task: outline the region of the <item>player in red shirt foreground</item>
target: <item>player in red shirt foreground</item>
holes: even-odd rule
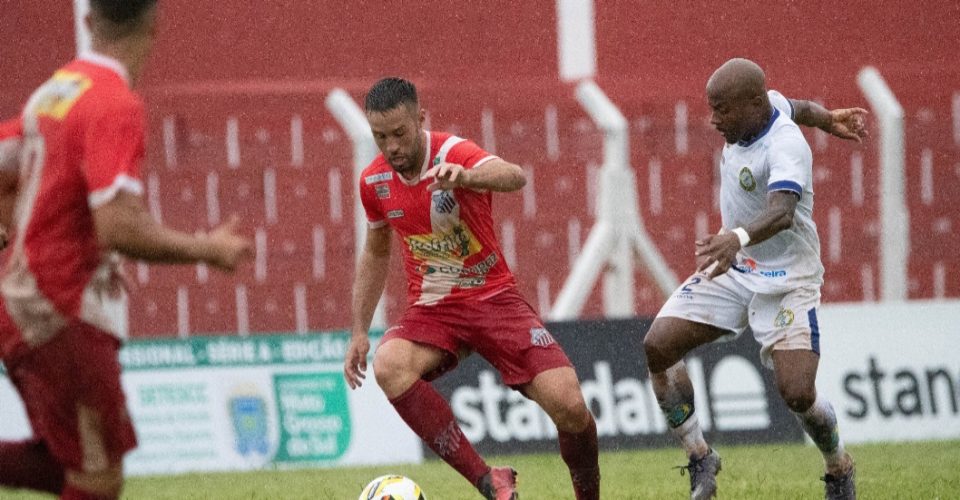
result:
[[[117,271],[118,254],[154,262],[182,263],[203,262],[229,272],[252,253],[250,242],[235,233],[235,220],[204,235],[186,234],[163,227],[143,208],[140,169],[144,156],[144,110],[140,98],[129,89],[139,75],[153,42],[156,23],[156,0],[91,0],[91,14],[85,19],[92,33],[93,50],[61,68],[31,96],[11,137],[0,143],[19,149],[19,181],[7,174],[0,207],[10,207],[10,194],[15,193],[16,210],[0,210],[13,229],[12,253],[0,281],[0,351],[9,375],[24,402],[35,437],[25,442],[0,442],[0,485],[56,493],[63,499],[118,499],[123,485],[122,458],[137,445],[121,385],[118,353],[120,342],[103,307],[110,296],[122,292]]]
[[[459,360],[475,350],[499,371],[505,383],[540,405],[557,426],[561,455],[569,468],[577,500],[599,499],[599,469],[596,425],[582,397],[577,376],[567,357],[520,294],[495,237],[491,212],[492,192],[516,191],[526,183],[521,168],[486,152],[473,143],[452,135],[423,130],[424,115],[413,84],[400,78],[384,78],[371,88],[365,99],[365,112],[381,154],[365,169],[360,180],[360,194],[369,222],[365,246],[358,265],[354,288],[352,338],[346,354],[345,377],[351,388],[358,388],[364,379],[369,348],[368,330],[389,270],[392,232],[396,232],[403,253],[408,285],[408,308],[400,320],[387,331],[373,358],[375,379],[401,417],[426,444],[489,499],[506,500],[516,498],[516,471],[507,467],[489,467],[466,439],[448,404],[429,382],[455,367]]]

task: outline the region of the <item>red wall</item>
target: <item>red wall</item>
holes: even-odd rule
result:
[[[244,151],[260,150],[262,157],[244,155],[244,168],[284,167],[290,115],[303,114],[307,137],[326,137],[336,127],[322,106],[322,97],[332,86],[343,86],[357,97],[378,77],[396,73],[416,80],[436,129],[451,128],[479,141],[481,109],[495,111],[499,153],[532,169],[538,192],[538,215],[525,219],[521,197],[502,197],[497,216],[516,219],[518,274],[525,294],[532,299],[545,288],[554,299],[568,263],[564,242],[570,218],[582,219],[584,238],[592,220],[583,208],[589,163],[599,161],[598,141],[572,98],[571,88],[557,83],[555,2],[546,0],[462,2],[427,0],[415,2],[196,2],[163,0],[159,40],[141,87],[151,111],[151,156],[148,168],[170,187],[186,182],[183,170],[166,172],[162,166],[161,119],[174,116],[181,125],[182,153],[200,168],[223,169],[222,135],[225,119],[239,116]],[[960,207],[960,171],[950,170],[960,159],[960,145],[951,134],[951,98],[960,87],[960,3],[953,1],[672,2],[597,0],[598,82],[623,109],[632,125],[633,160],[646,225],[680,278],[689,271],[694,217],[709,213],[711,228],[718,223],[711,201],[696,181],[712,177],[712,155],[720,140],[705,124],[707,111],[701,94],[707,77],[722,61],[735,56],[751,57],[766,69],[770,86],[792,97],[819,98],[829,105],[865,105],[854,80],[863,65],[876,65],[901,100],[907,112],[909,205],[912,215],[911,297],[930,297],[935,284],[932,270],[946,262],[950,270],[960,263],[951,250]],[[863,287],[863,264],[877,262],[875,142],[863,145],[813,140],[818,178],[818,223],[827,246],[826,216],[838,208],[844,217],[842,259],[828,263],[827,300],[860,300],[869,296]],[[39,0],[6,6],[0,19],[0,117],[15,113],[26,95],[73,52],[72,13],[64,0]],[[353,274],[348,244],[330,255],[332,281],[315,283],[319,295],[327,297],[327,317],[309,320],[311,328],[345,327],[346,294],[334,302],[330,290],[346,291]],[[345,168],[350,146],[325,139],[307,147],[307,166],[324,182],[329,168]],[[543,109],[556,105],[560,119],[561,157],[547,160],[543,154]],[[673,151],[673,106],[682,99],[689,106],[691,151],[684,155]],[[663,214],[647,207],[649,164],[652,158],[663,162]],[[863,156],[866,192],[863,205],[850,206],[849,162],[859,154]],[[934,159],[937,196],[925,200],[917,171],[923,156]],[[661,299],[641,279],[637,304],[643,313],[654,312]],[[289,300],[289,288],[277,291],[264,290],[265,302]],[[960,295],[960,280],[951,272],[946,279],[947,295]],[[327,226],[340,241],[352,241],[349,226]],[[251,305],[256,299],[256,281],[248,271],[239,278],[251,283]],[[260,129],[271,131],[269,143],[253,135]],[[200,190],[205,172],[190,172]],[[342,195],[349,203],[354,187],[346,183]],[[600,311],[596,293],[588,310]],[[173,307],[159,298],[160,311]],[[392,302],[392,312],[402,307],[402,301]],[[537,287],[545,272],[549,284]],[[399,294],[399,281],[390,285]]]

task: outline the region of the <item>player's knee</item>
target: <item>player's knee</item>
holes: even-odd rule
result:
[[[403,389],[418,378],[418,375],[411,370],[410,363],[408,357],[386,347],[390,344],[385,344],[382,348],[377,351],[373,361],[373,369],[375,378],[379,386],[389,395]]]
[[[661,373],[677,362],[675,354],[670,351],[665,342],[662,341],[663,335],[658,334],[652,327],[651,331],[644,337],[643,344],[645,354],[648,368],[651,373]]]
[[[816,390],[812,387],[808,387],[804,384],[784,384],[779,386],[779,391],[784,401],[791,411],[798,413],[806,412],[814,403],[816,398]]]
[[[398,376],[402,371],[402,362],[393,354],[386,350],[384,351],[378,351],[375,356],[373,362],[373,372],[378,384],[382,385],[387,384]]]
[[[74,488],[99,498],[119,498],[123,488],[124,482],[122,466],[118,465],[112,465],[102,470],[88,471],[67,470],[66,479],[67,484]]]
[[[552,419],[559,431],[574,433],[582,431],[589,423],[592,417],[583,400],[579,398],[571,398],[571,400],[562,402],[553,414]]]

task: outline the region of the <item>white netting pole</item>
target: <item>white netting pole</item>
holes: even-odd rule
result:
[[[85,19],[89,11],[89,0],[74,0],[75,38],[76,51],[77,55],[81,54],[90,50],[91,46],[90,34],[86,26]]]
[[[376,157],[378,151],[364,113],[348,93],[338,88],[331,91],[326,100],[326,106],[331,113],[350,138],[353,145],[353,191],[356,192],[362,170]],[[357,192],[354,205],[355,246],[356,258],[359,259],[364,247],[367,224],[366,216]],[[383,297],[381,299],[371,324],[371,328],[385,328],[387,323]]]
[[[902,301],[907,299],[907,265],[909,261],[909,218],[905,198],[905,156],[904,115],[902,107],[878,71],[872,67],[865,67],[859,73],[857,79],[859,85],[877,116],[880,131],[879,156],[881,181],[880,186],[880,203],[881,229],[880,233],[881,301]]]

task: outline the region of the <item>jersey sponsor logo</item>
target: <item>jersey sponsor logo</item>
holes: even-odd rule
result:
[[[551,334],[543,327],[535,327],[530,329],[531,340],[531,344],[540,347],[546,347],[555,343],[555,340]]]
[[[432,196],[432,201],[435,211],[440,214],[451,214],[456,207],[457,203],[452,194],[448,191],[437,191]]]
[[[385,184],[377,184],[375,188],[376,195],[378,199],[386,199],[390,198],[390,186]]]
[[[496,253],[491,253],[482,261],[471,266],[463,266],[425,262],[420,264],[416,269],[420,274],[427,275],[436,273],[440,273],[463,276],[484,276],[495,266],[499,259]]]
[[[44,85],[41,96],[34,109],[35,117],[48,117],[59,121],[63,120],[78,100],[92,85],[92,80],[84,74],[61,70],[56,72],[50,80]]]
[[[792,324],[795,318],[794,312],[790,309],[781,307],[774,321],[774,326],[778,328],[782,328],[788,326]]]
[[[480,277],[476,277],[460,278],[454,281],[457,288],[476,288],[482,286],[486,283],[485,277],[481,276]]]
[[[421,260],[434,259],[446,259],[463,260],[479,252],[482,248],[481,244],[466,226],[462,224],[458,224],[448,231],[440,233],[432,233],[408,236],[406,241],[413,256]]]
[[[401,208],[397,210],[391,210],[387,212],[387,217],[390,219],[400,218],[404,217],[404,212]]]
[[[753,175],[751,170],[745,166],[740,171],[738,175],[740,185],[745,191],[750,192],[754,191],[757,185],[757,183]]]
[[[389,181],[393,179],[393,172],[384,172],[382,173],[376,174],[365,177],[365,184],[369,185],[381,182]]]
[[[758,270],[758,265],[756,261],[749,258],[745,258],[738,264],[733,265],[732,269],[743,274],[749,274],[756,273],[763,277],[772,278],[779,278],[787,276],[787,271],[782,269],[774,270]]]

